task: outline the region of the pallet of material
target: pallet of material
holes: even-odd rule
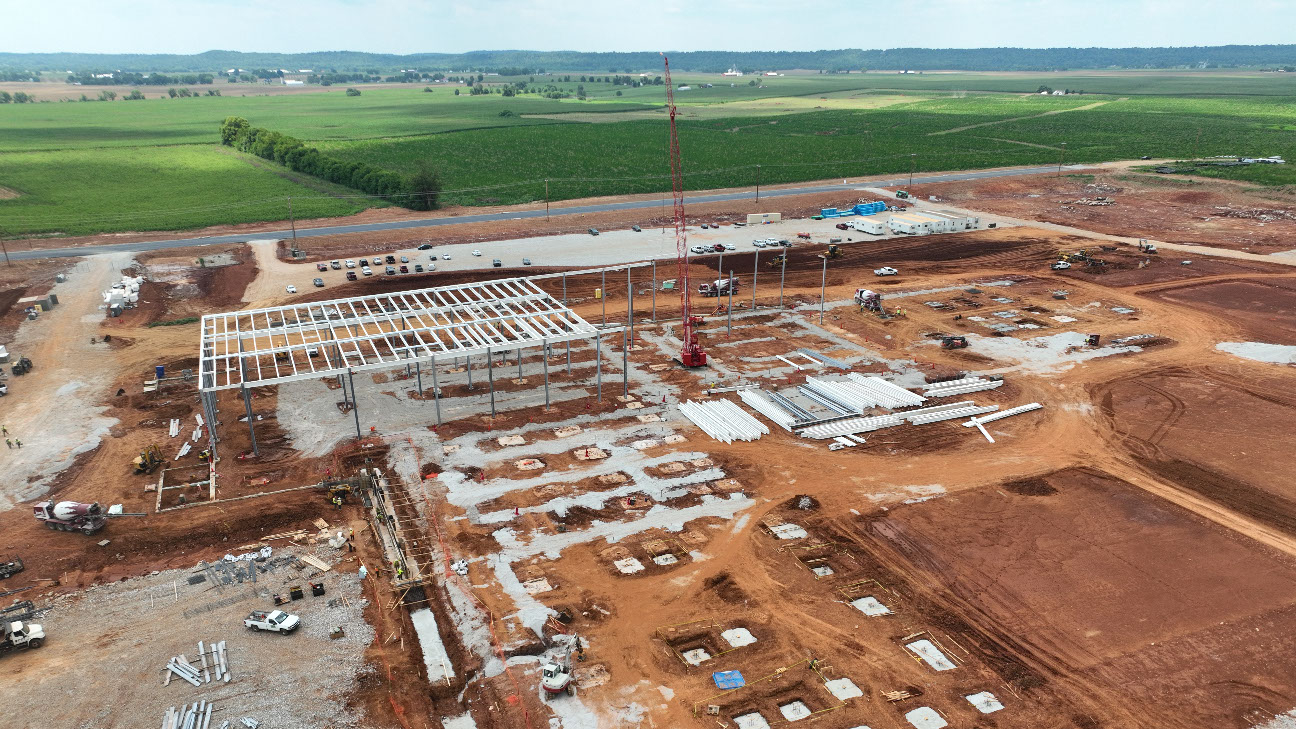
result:
[[[324,562],[313,555],[302,555],[301,560],[322,572],[326,572],[331,569],[330,565]]]

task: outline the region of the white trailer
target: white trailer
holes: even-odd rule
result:
[[[855,220],[847,223],[848,228],[860,232],[875,235],[880,235],[884,233],[886,229],[882,222],[875,220]]]

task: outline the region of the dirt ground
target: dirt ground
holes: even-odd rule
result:
[[[1290,191],[1249,187],[1225,181],[1208,181],[1119,170],[1096,169],[1093,173],[1046,175],[976,181],[915,185],[912,191],[921,198],[932,196],[988,212],[1075,227],[1107,234],[1137,238],[1146,237],[1179,244],[1200,245],[1267,254],[1291,251],[1296,230],[1296,199]],[[1112,199],[1111,205],[1086,205],[1076,201],[1101,198]]]
[[[334,607],[308,611],[310,631],[283,644],[304,651],[259,655],[245,693],[220,689],[222,718],[270,710],[257,676],[291,680],[293,698],[331,711],[312,725],[416,728],[732,726],[754,713],[778,727],[803,707],[823,729],[905,729],[924,707],[963,727],[1257,727],[1296,707],[1296,666],[1282,646],[1296,623],[1296,495],[1286,474],[1296,438],[1296,369],[1241,358],[1216,347],[1223,342],[1293,344],[1295,273],[1284,261],[1202,254],[1183,267],[1177,255],[1155,258],[1047,224],[850,244],[824,270],[821,241],[790,249],[780,305],[779,270],[760,265],[752,311],[753,250],[724,256],[742,279],[731,328],[725,300],[695,299],[713,366],[697,372],[671,365],[679,334],[677,293],[656,291],[648,268],[633,269],[635,336],[623,374],[619,333],[604,337],[599,381],[591,346],[540,357],[473,362],[473,389],[460,363],[442,364],[439,398],[397,369],[357,374],[356,411],[345,409],[336,383],[294,382],[252,391],[256,457],[238,391],[219,394],[217,501],[208,504],[205,486],[152,490],[205,479],[205,432],[191,440],[201,409],[193,381],[173,380],[144,392],[158,364],[173,376],[197,366],[198,324],[172,321],[240,308],[563,270],[559,267],[451,271],[283,293],[283,263],[274,244],[90,257],[69,267],[65,285],[37,265],[0,279],[6,291],[59,292],[60,307],[0,335],[37,362],[0,401],[0,420],[25,446],[0,452],[9,479],[0,524],[0,559],[22,556],[28,569],[0,584],[36,601],[51,640],[38,651],[2,656],[20,688],[88,676],[120,707],[85,700],[50,716],[57,725],[136,726],[186,699],[160,685],[162,664],[185,643],[238,636],[237,614],[270,602],[252,593],[195,618],[182,612],[208,600],[181,578],[198,564],[256,544],[309,547],[338,561],[329,579],[349,591],[347,665],[305,660],[340,648],[326,636]],[[757,417],[772,431],[755,442],[713,440],[680,414],[678,402],[708,399],[707,386],[754,385],[795,398],[808,377],[841,379],[839,367],[781,362],[802,347],[911,388],[967,372],[1004,377],[1002,387],[953,398],[1006,408],[1038,401],[1043,409],[985,424],[990,440],[958,420],[864,432],[865,444],[837,451]],[[357,499],[336,511],[312,484],[375,466],[397,478],[393,499],[412,560],[429,579],[420,592],[391,589],[392,568]],[[27,511],[37,497],[120,504],[127,513],[94,536],[46,530]],[[625,272],[568,276],[568,303],[591,323],[627,322]],[[541,662],[562,656],[562,633],[581,637],[575,696],[542,697],[537,687]],[[955,204],[1019,217],[1083,187],[1019,199],[969,186]],[[167,597],[187,629],[165,640],[143,634],[121,616]],[[98,293],[126,270],[146,276],[139,307],[107,319]],[[311,543],[318,519],[357,530],[355,554]],[[1049,271],[1059,252],[1086,248],[1110,261],[1104,270]],[[1169,192],[1122,180],[1116,206],[1092,208],[1095,217]],[[167,471],[136,476],[129,461],[152,442],[161,447]],[[339,257],[380,244],[363,237],[325,241],[312,254]],[[887,317],[861,311],[850,300],[858,286],[882,291]],[[712,672],[740,670],[747,686],[721,692]],[[448,240],[527,231],[441,228]],[[985,715],[966,698],[986,691],[1004,708]],[[691,275],[713,278],[719,261],[696,260]],[[967,336],[968,349],[942,349],[945,334]],[[1232,204],[1279,206],[1235,191]],[[1103,228],[1100,221],[1060,217],[1065,226]],[[540,386],[547,369],[554,399],[546,408]],[[871,275],[881,264],[901,269],[896,278]],[[559,297],[561,277],[538,282]],[[890,612],[870,617],[866,597]],[[780,524],[805,530],[779,539]]]

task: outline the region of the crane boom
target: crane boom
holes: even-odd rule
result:
[[[673,192],[674,215],[677,249],[677,272],[676,285],[680,292],[681,300],[683,348],[679,360],[686,367],[706,366],[707,356],[698,341],[695,326],[701,323],[701,319],[693,317],[691,309],[691,299],[692,289],[689,276],[689,265],[679,142],[676,124],[676,110],[668,58],[662,53],[665,69],[665,81],[670,129],[670,143],[669,147]]]

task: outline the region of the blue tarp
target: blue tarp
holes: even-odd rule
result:
[[[739,688],[745,685],[745,680],[739,671],[725,671],[713,673],[713,679],[718,688],[725,689],[732,689]]]

